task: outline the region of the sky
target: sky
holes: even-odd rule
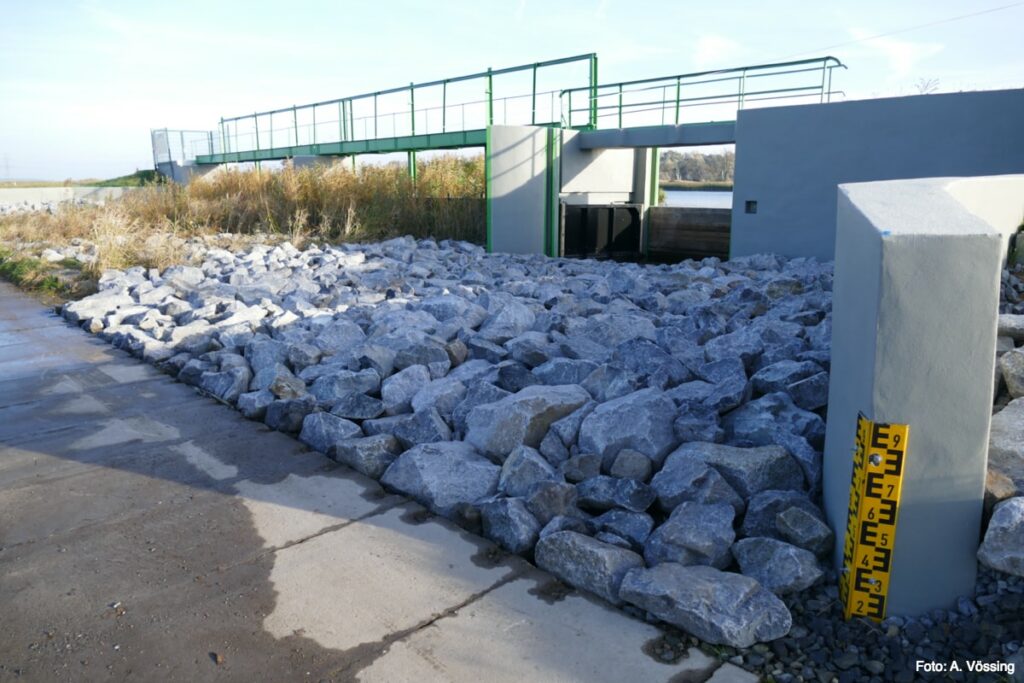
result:
[[[323,100],[441,78],[589,52],[599,53],[599,81],[611,82],[833,54],[849,67],[836,76],[835,86],[854,99],[917,94],[924,83],[937,92],[1024,87],[1024,53],[1020,50],[1024,0],[838,0],[834,2],[645,0],[447,0],[438,3],[391,0],[334,2],[125,1],[1,0],[4,5],[0,34],[0,179],[54,179],[115,176],[153,167],[149,131],[154,128],[214,129],[220,117]]]

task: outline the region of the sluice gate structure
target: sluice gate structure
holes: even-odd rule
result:
[[[179,183],[221,165],[291,160],[298,165],[368,154],[407,153],[409,174],[415,179],[417,152],[481,147],[486,159],[487,248],[497,251],[544,253],[550,255],[645,258],[655,244],[655,258],[728,256],[729,225],[718,211],[711,222],[702,222],[705,213],[658,207],[658,147],[734,144],[738,110],[782,102],[830,102],[834,69],[845,67],[833,56],[611,83],[598,81],[598,55],[591,53],[404,86],[347,97],[224,118],[210,131],[156,129],[151,131],[155,169]]]

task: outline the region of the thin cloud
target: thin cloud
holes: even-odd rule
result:
[[[881,37],[871,38],[871,33],[860,29],[851,29],[850,34],[857,40],[863,40],[862,48],[871,51],[886,61],[889,74],[891,78],[904,78],[915,73],[919,64],[941,52],[945,47],[942,43],[928,42],[917,42],[897,39],[890,37]]]
[[[738,42],[720,35],[710,34],[699,37],[696,43],[693,58],[695,64],[701,68],[723,68],[729,66],[739,53],[741,48]]]

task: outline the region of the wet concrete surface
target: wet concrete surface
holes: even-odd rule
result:
[[[0,283],[0,614],[0,680],[278,681],[679,680],[748,681],[752,675],[696,652],[669,665],[652,659],[642,650],[660,631],[596,600],[568,590],[551,599],[552,578],[517,558],[482,564],[477,557],[504,555],[488,542],[437,518],[282,434],[275,433],[72,326],[5,283]]]

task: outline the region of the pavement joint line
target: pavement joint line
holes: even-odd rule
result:
[[[376,509],[356,518],[344,521],[324,528],[305,537],[287,542],[281,545],[268,548],[253,556],[252,560],[257,560],[269,554],[274,554],[298,546],[327,534],[334,532],[365,521],[373,517],[379,516],[408,502],[407,500],[401,497],[395,497],[392,503],[383,503]]]
[[[456,616],[460,611],[496,590],[512,582],[521,579],[533,568],[527,565],[512,568],[511,573],[496,580],[494,584],[471,595],[464,600],[437,613],[425,620],[408,628],[394,631],[377,641],[361,644],[342,653],[356,652],[354,659],[335,669],[329,671],[327,677],[331,679],[339,676],[344,681],[355,681],[359,672],[387,653],[391,646],[406,639],[448,617]]]

